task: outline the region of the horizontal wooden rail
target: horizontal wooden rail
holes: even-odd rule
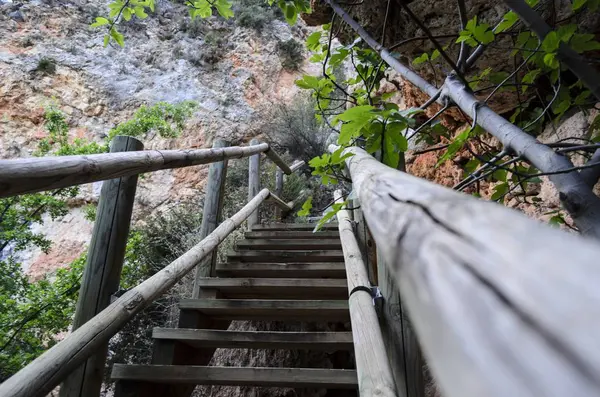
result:
[[[600,396],[600,391],[600,265],[600,246],[584,238],[554,229],[498,204],[474,198],[392,169],[380,163],[360,148],[349,148],[346,152],[355,154],[346,160],[367,223],[406,305],[429,364],[444,396],[451,397],[499,397],[514,396],[527,397]]]
[[[187,150],[149,150],[130,152],[32,158],[5,160],[0,160],[0,197],[7,197],[27,193],[31,193],[77,185],[160,170],[178,168],[215,162],[229,159],[245,157],[264,152],[272,152],[266,142],[253,146]]]
[[[222,223],[202,241],[156,274],[130,290],[97,315],[13,376],[0,385],[0,397],[24,397],[45,396],[69,374],[95,352],[123,327],[132,317],[172,287],[188,273],[251,214],[270,194],[268,189],[263,189],[238,212]]]
[[[290,203],[285,203],[282,199],[275,195],[275,194],[271,193],[268,198],[267,200],[282,210],[284,214],[290,211],[294,208],[288,204]]]
[[[389,364],[381,330],[371,294],[366,289],[355,290],[356,287],[371,287],[367,272],[354,232],[348,210],[342,210],[337,213],[338,226],[344,257],[349,294],[349,306],[354,344],[355,357],[359,388],[359,396],[396,397],[394,380]],[[340,190],[335,192],[336,203],[343,202]]]
[[[292,173],[293,172],[291,169],[285,162],[274,150],[270,149],[268,149],[265,153],[267,157],[281,169],[284,173],[288,175]]]

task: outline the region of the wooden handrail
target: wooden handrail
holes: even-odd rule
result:
[[[245,147],[232,147],[213,149],[179,150],[147,150],[131,152],[68,156],[47,157],[4,160],[0,160],[0,197],[7,197],[16,195],[72,186],[87,183],[160,170],[178,168],[215,162],[235,158],[240,158],[267,151],[270,147],[265,142],[255,146]]]
[[[230,218],[225,220],[217,228],[198,244],[157,273],[129,291],[62,341],[54,346],[0,385],[0,397],[24,397],[45,396],[76,368],[94,353],[114,335],[136,314],[172,287],[188,273],[235,229],[270,196],[269,189],[263,189],[239,211]]]
[[[360,396],[396,397],[394,381],[388,360],[382,334],[372,296],[367,290],[361,289],[355,290],[356,287],[371,288],[363,258],[355,236],[348,210],[342,210],[337,213],[338,225],[346,270],[349,294],[349,306],[354,344],[355,357]],[[343,201],[340,191],[335,191],[335,198],[338,203]]]
[[[588,397],[600,395],[600,341],[597,334],[600,327],[600,265],[600,247],[584,238],[554,229],[498,204],[474,198],[387,167],[359,148],[348,148],[345,153],[353,154],[346,162],[366,220],[389,271],[399,289],[435,378],[446,397],[500,396],[547,397],[571,396]]]

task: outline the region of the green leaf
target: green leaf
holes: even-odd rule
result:
[[[473,173],[478,167],[480,165],[480,161],[478,159],[474,158],[472,158],[465,164],[464,169],[467,173],[467,175],[469,175]]]
[[[552,69],[558,69],[559,67],[559,63],[556,57],[556,53],[550,53],[545,55],[543,59],[545,64]]]
[[[496,185],[494,188],[494,192],[491,197],[491,200],[496,201],[502,198],[507,194],[509,190],[509,186],[508,183],[503,183]]]
[[[557,214],[550,218],[549,222],[549,225],[557,227],[561,225],[562,224],[566,224],[566,222],[562,215],[561,214]]]
[[[312,202],[313,198],[311,195],[303,204],[301,210],[300,209],[297,213],[297,216],[309,216],[313,205]]]
[[[423,53],[423,54],[413,60],[413,65],[418,65],[428,61],[430,59],[428,53]]]
[[[587,99],[591,94],[592,93],[588,90],[586,90],[582,92],[575,98],[574,103],[576,105],[583,105],[585,104]]]
[[[116,30],[117,29],[113,27],[110,31],[110,36],[116,41],[119,46],[124,47],[124,36]]]
[[[313,231],[313,232],[317,232],[318,231],[327,223],[332,220],[334,216],[336,216],[339,211],[348,203],[346,201],[342,203],[336,203],[329,207],[328,207],[323,216],[319,221]]]
[[[297,20],[297,14],[298,16],[296,9],[293,5],[288,5],[285,7],[284,14],[287,22],[291,25],[295,24]]]
[[[438,58],[441,54],[439,50],[437,49],[435,49],[432,53],[430,57],[431,62],[432,61]]]
[[[468,139],[471,135],[472,130],[469,128],[457,135],[448,147],[446,151],[439,159],[435,167],[437,167],[444,163],[444,162],[453,158],[459,150],[461,150],[464,145]]]
[[[576,31],[577,29],[577,25],[575,24],[571,24],[567,25],[563,25],[559,27],[557,31],[557,35],[562,42],[569,42],[569,41]]]
[[[135,7],[134,11],[135,11],[136,16],[141,19],[144,19],[148,17],[148,15],[145,11],[143,7],[137,6],[139,7]]]
[[[110,40],[110,36],[108,34],[104,36],[103,43],[104,47],[107,47],[109,44]]]
[[[595,36],[592,34],[574,34],[570,41],[570,45],[576,52],[581,53],[587,51],[596,50],[600,49],[600,43],[594,40]]]
[[[320,40],[322,35],[322,31],[318,31],[313,33],[307,38],[306,43],[306,47],[311,51],[318,51],[319,49]]]
[[[551,31],[551,32],[547,34],[542,43],[542,48],[545,52],[549,53],[553,53],[554,52],[558,49],[560,42],[557,32],[553,31]]]
[[[490,29],[489,25],[484,23],[480,25],[479,25],[472,31],[474,36],[477,41],[485,45],[486,45],[494,41],[495,37],[494,33]]]
[[[496,34],[499,33],[503,32],[511,28],[518,20],[519,19],[517,14],[512,11],[509,11],[509,12],[505,14],[501,23],[496,27],[494,31]]]
[[[132,16],[131,8],[127,7],[123,9],[122,15],[125,20],[126,21],[130,21]]]
[[[228,19],[234,16],[234,14],[232,10],[231,11],[232,5],[232,3],[226,0],[217,0],[215,7],[216,7],[218,12],[223,18]]]
[[[295,81],[295,84],[299,87],[305,89],[311,89],[318,90],[319,88],[319,80],[317,77],[309,75],[305,75],[300,79]]]
[[[579,9],[584,6],[587,2],[587,0],[574,0],[572,6],[572,10],[575,11]]]
[[[101,17],[96,17],[96,22],[93,23],[89,26],[94,27],[98,27],[106,25],[110,23],[110,22],[107,18]]]

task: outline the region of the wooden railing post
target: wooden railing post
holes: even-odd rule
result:
[[[249,200],[256,196],[260,190],[260,154],[256,154],[249,157],[249,183],[248,190],[249,188],[248,197]],[[258,209],[252,213],[248,219],[248,229],[250,230],[260,222]],[[252,139],[249,144],[252,146],[260,144],[260,142],[256,139]]]
[[[275,192],[274,192],[277,197],[282,197],[284,180],[284,175],[283,171],[279,168],[276,169],[275,182]],[[275,211],[275,215],[276,219],[280,220],[282,217],[282,210],[276,206]]]
[[[206,188],[200,233],[200,238],[203,239],[215,230],[221,219],[223,204],[223,195],[225,184],[227,168],[227,160],[212,163],[209,169],[208,183]],[[198,285],[201,278],[214,276],[217,257],[216,249],[208,256],[202,260],[196,269],[195,280],[192,295],[193,299],[200,297],[200,290]],[[213,148],[221,148],[229,146],[229,142],[222,140],[218,140],[213,144]]]
[[[138,176],[134,175],[105,181],[102,187],[97,213],[82,282],[72,330],[77,329],[109,305],[111,297],[118,289],[130,224]],[[108,345],[106,344],[68,377],[61,386],[60,397],[99,397],[102,383]],[[134,137],[118,136],[112,140],[111,153],[142,150],[144,145]]]

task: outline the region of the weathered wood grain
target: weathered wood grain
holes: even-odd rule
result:
[[[44,396],[48,393],[69,374],[121,329],[127,321],[174,285],[189,272],[236,228],[269,196],[268,189],[264,189],[235,215],[222,223],[207,237],[191,249],[156,274],[130,290],[89,321],[76,330],[64,340],[50,349],[16,374],[0,385],[0,397],[29,397]]]
[[[282,214],[285,215],[285,214],[293,209],[293,206],[292,206],[285,202],[279,197],[275,194],[271,193],[267,201],[274,205],[281,210]]]
[[[109,180],[103,183],[83,277],[73,324],[74,331],[91,319],[109,305],[112,294],[118,290],[132,214],[138,175]],[[65,380],[60,389],[60,397],[92,397],[100,395],[108,345],[100,347],[95,355],[91,357]],[[111,143],[111,153],[142,150],[144,144],[135,138],[126,136],[116,136]]]
[[[260,189],[260,157],[259,153],[249,157],[249,162],[248,197],[249,199],[253,197],[257,194]],[[251,230],[260,223],[259,212],[257,208],[249,217],[247,221],[247,225],[249,230]],[[250,142],[251,147],[261,145],[257,139],[252,139]]]
[[[236,331],[193,329],[154,328],[152,338],[157,339],[163,339],[179,341],[193,347],[200,348],[212,347],[217,348],[273,349],[294,349],[335,351],[340,350],[353,350],[352,332],[278,332],[256,331]]]
[[[259,154],[268,150],[269,146],[265,142],[249,147],[232,147],[216,149],[176,150],[149,150],[132,152],[33,158],[6,160],[0,160],[0,197],[7,197],[27,193],[37,192],[128,176],[165,169],[177,168],[210,163],[227,159],[241,158]]]
[[[335,263],[297,263],[292,262],[288,263],[231,263],[217,264],[217,276],[222,277],[250,277],[273,278],[283,277],[290,278],[345,278],[345,268],[343,262]]]
[[[354,232],[348,210],[341,210],[337,214],[340,235],[345,261],[348,291],[351,294],[348,301],[353,335],[355,357],[359,387],[359,395],[366,396],[396,397],[394,381],[388,360],[382,334],[371,294],[363,290],[352,291],[357,287],[370,287],[367,271]],[[336,202],[343,202],[340,190],[335,192]]]
[[[301,368],[219,367],[130,365],[114,364],[112,378],[152,382],[153,383],[181,383],[213,385],[252,386],[301,388],[347,388],[352,389],[356,388],[356,371],[350,370]]]
[[[347,150],[355,154],[346,161],[366,220],[406,305],[425,355],[443,394],[448,397],[565,396],[591,397],[600,395],[600,288],[599,246],[589,240],[551,228],[495,203],[479,200],[392,169],[378,162],[361,149],[353,148]]]
[[[278,168],[288,175],[292,173],[293,172],[290,168],[273,149],[269,148],[270,149],[264,152],[266,156],[278,166]]]
[[[227,168],[227,159],[223,161],[212,163],[209,169],[208,181],[206,186],[200,231],[198,236],[202,239],[215,230],[220,221],[223,205],[223,197]],[[217,258],[216,249],[210,255],[203,259],[196,268],[195,279],[192,292],[192,297],[197,299],[200,295],[200,290],[198,286],[198,279],[214,275]],[[223,148],[229,146],[229,142],[222,140],[216,140],[213,146],[214,149]]]

